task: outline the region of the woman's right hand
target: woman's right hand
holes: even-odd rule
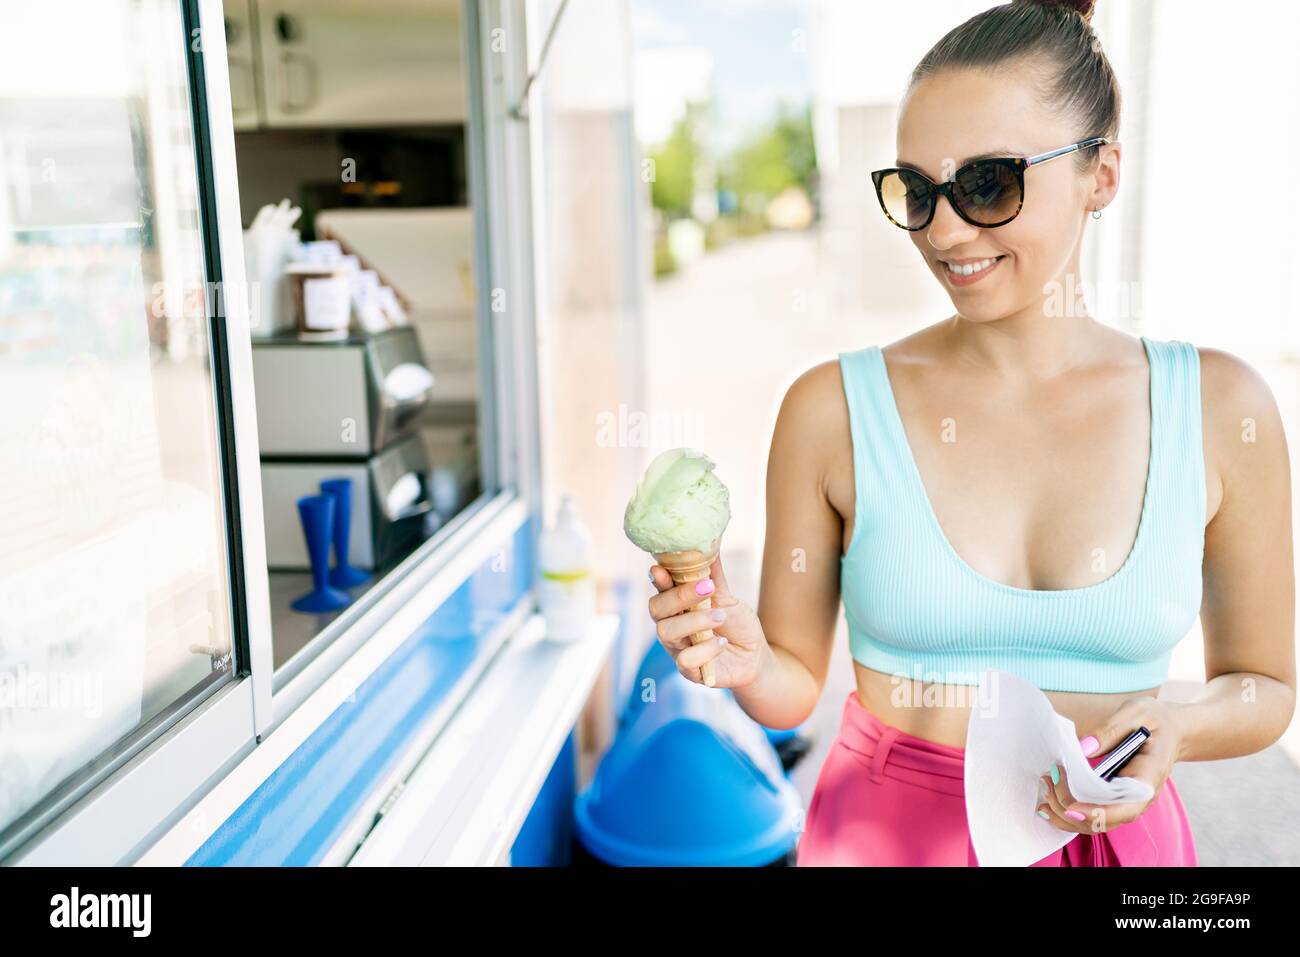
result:
[[[711,566],[709,579],[674,585],[670,573],[660,565],[650,566],[650,576],[659,593],[649,599],[650,616],[655,621],[658,639],[675,661],[679,672],[689,680],[703,684],[701,666],[711,660],[714,664],[714,687],[740,688],[754,682],[772,655],[756,613],[732,594],[727,584],[719,555]],[[715,633],[715,639],[696,646],[690,636],[710,629]],[[704,598],[711,598],[712,609],[688,611]]]

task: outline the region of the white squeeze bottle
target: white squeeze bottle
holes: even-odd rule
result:
[[[580,640],[588,635],[595,613],[595,591],[592,573],[592,543],[590,534],[578,517],[572,495],[565,493],[561,497],[555,524],[542,532],[539,545],[540,582],[539,587],[539,600],[549,639],[560,641]]]

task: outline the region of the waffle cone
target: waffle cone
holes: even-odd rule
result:
[[[717,547],[710,550],[687,550],[675,552],[655,553],[654,557],[657,563],[668,570],[675,584],[681,584],[709,578],[711,565],[718,555]],[[715,685],[714,661],[708,661],[701,667],[701,675],[704,684],[711,687]],[[697,645],[715,639],[715,633],[709,629],[690,636],[693,644]],[[711,597],[705,597],[689,608],[690,611],[711,609]]]

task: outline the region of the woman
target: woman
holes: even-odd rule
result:
[[[885,347],[870,346],[808,370],[789,387],[775,425],[767,478],[767,533],[757,614],[730,592],[719,560],[707,582],[677,586],[655,565],[650,612],[681,673],[697,682],[707,660],[747,713],[766,727],[791,728],[809,717],[824,685],[842,596],[857,685],[844,704],[840,732],[821,771],[799,844],[799,864],[974,865],[963,795],[962,758],[973,691],[984,668],[1007,670],[1035,683],[1076,727],[1092,764],[1140,725],[1152,735],[1123,773],[1152,785],[1149,804],[1084,805],[1074,800],[1060,768],[1043,768],[1047,799],[1037,810],[1052,826],[1079,835],[1038,864],[1048,866],[1195,865],[1197,851],[1170,771],[1176,761],[1222,759],[1259,751],[1280,737],[1295,710],[1294,591],[1288,454],[1275,400],[1253,368],[1221,351],[1133,337],[1098,323],[1073,297],[1085,224],[1115,197],[1119,183],[1119,90],[1090,25],[1091,4],[1016,1],[984,12],[947,34],[917,66],[900,114],[897,168],[872,174],[885,215],[904,229],[954,304],[955,315]],[[1172,650],[1200,612],[1208,682],[1195,700],[1176,703],[1158,696]],[[1210,251],[1188,244],[1188,282]],[[695,647],[689,636],[708,627],[721,637]],[[713,612],[686,609],[712,593]]]

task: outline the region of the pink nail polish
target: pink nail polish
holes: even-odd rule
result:
[[[703,596],[711,594],[714,590],[714,584],[711,579],[705,579],[696,583],[695,590],[697,594]]]
[[[1085,815],[1073,809],[1065,811],[1065,815],[1073,820],[1081,822],[1086,819]]]
[[[1090,734],[1079,742],[1085,756],[1090,756],[1095,753],[1099,746],[1099,740]]]

